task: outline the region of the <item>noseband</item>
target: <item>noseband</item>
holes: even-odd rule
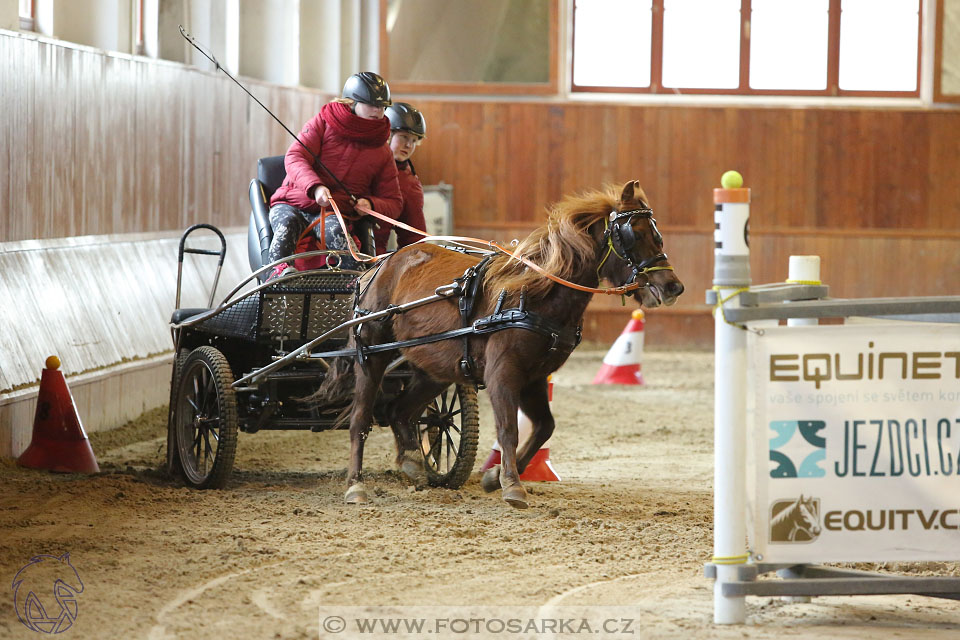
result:
[[[667,255],[663,252],[657,254],[638,263],[634,261],[632,250],[636,243],[636,236],[632,224],[635,217],[648,219],[652,227],[655,242],[662,247],[663,242],[662,236],[657,228],[652,209],[642,207],[624,211],[614,211],[610,213],[609,219],[605,219],[605,229],[603,239],[608,248],[597,268],[598,273],[608,257],[612,253],[625,262],[632,270],[632,275],[623,286],[628,286],[636,282],[638,277],[659,270],[673,270],[672,265],[654,266],[654,263],[667,260]]]

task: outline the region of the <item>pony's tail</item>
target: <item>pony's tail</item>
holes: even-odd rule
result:
[[[355,384],[354,357],[339,357],[333,359],[333,363],[325,374],[322,382],[315,392],[301,399],[304,402],[314,407],[320,407],[335,408],[345,406],[349,409],[353,399]],[[341,414],[341,420],[347,415],[347,411]]]

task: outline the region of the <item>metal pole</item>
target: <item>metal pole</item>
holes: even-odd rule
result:
[[[786,283],[818,285],[822,284],[820,280],[820,257],[811,255],[794,255],[789,257],[788,276]],[[787,326],[799,326],[818,325],[818,318],[789,318],[787,321]]]
[[[740,307],[737,292],[750,286],[749,246],[748,242],[750,190],[746,188],[714,189],[715,215],[715,252],[714,287],[717,291],[718,307],[715,311],[715,410],[714,437],[715,459],[714,494],[714,554],[712,562],[716,568],[716,579],[714,587],[714,623],[719,624],[745,623],[745,596],[723,596],[723,583],[742,580],[740,568],[747,562],[745,515],[746,467],[746,333],[741,327],[725,321],[722,309]]]

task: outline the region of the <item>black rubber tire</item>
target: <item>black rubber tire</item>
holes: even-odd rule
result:
[[[233,468],[238,432],[238,411],[235,391],[231,387],[235,378],[224,355],[214,347],[202,346],[190,353],[182,365],[176,400],[174,420],[177,449],[182,475],[187,484],[198,489],[219,489],[225,485]]]
[[[479,412],[476,387],[472,385],[455,385],[447,388],[433,401],[429,404],[417,422],[417,433],[424,459],[424,463],[429,486],[455,489],[461,487],[472,473],[479,439]]]
[[[182,347],[174,357],[172,368],[168,409],[167,445],[166,456],[166,473],[173,478],[182,478],[183,474],[176,442],[176,431],[174,419],[174,412],[181,371],[190,351]]]

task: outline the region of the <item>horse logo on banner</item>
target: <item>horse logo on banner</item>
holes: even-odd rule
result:
[[[820,499],[811,497],[805,498],[801,494],[799,498],[779,500],[773,503],[771,507],[770,530],[770,542],[792,543],[811,542],[818,538],[821,530],[820,523]]]
[[[69,553],[65,553],[61,556],[39,555],[31,558],[30,562],[21,568],[13,579],[14,601],[16,613],[21,623],[33,631],[49,634],[60,633],[70,628],[76,620],[78,612],[77,596],[83,591],[84,587],[79,575],[70,562]]]

